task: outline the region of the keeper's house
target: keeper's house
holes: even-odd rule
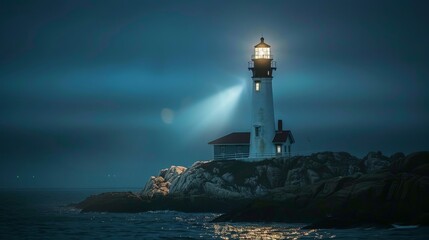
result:
[[[214,146],[214,160],[240,159],[249,159],[250,139],[250,132],[234,132],[210,142],[208,143]],[[252,158],[256,159],[260,159],[272,157],[277,156],[286,156],[290,157],[291,153],[291,145],[295,142],[292,134],[290,130],[282,130],[282,120],[278,120],[278,128],[272,141],[273,146],[275,146],[276,152],[275,154],[256,155]]]

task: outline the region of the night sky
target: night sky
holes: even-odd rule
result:
[[[345,151],[362,158],[367,152],[380,150],[387,155],[400,151],[406,153],[429,149],[429,26],[428,7],[425,1],[319,1],[27,1],[8,0],[0,3],[0,187],[143,187],[149,177],[158,173],[160,169],[174,165],[190,166],[196,160],[209,160],[212,156],[212,148],[207,142],[233,131],[248,131],[250,127],[250,73],[246,67],[255,46],[262,34],[271,46],[277,66],[273,81],[275,117],[283,119],[284,128],[292,130],[296,141],[293,150],[297,155],[321,151]]]

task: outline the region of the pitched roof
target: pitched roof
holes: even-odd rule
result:
[[[295,142],[292,134],[290,130],[286,130],[279,132],[277,131],[272,141],[272,142],[277,143],[281,143],[286,142],[286,141],[288,137],[290,138],[290,142],[293,143]]]
[[[250,132],[234,132],[219,138],[208,143],[209,144],[215,144],[213,145],[220,144],[250,144]],[[277,131],[272,141],[274,143],[281,143],[286,142],[287,139],[290,138],[290,142],[293,143],[295,142],[292,134],[290,130],[286,130],[279,132]]]
[[[256,45],[255,44],[255,48],[270,48],[270,45],[269,45],[264,42],[264,38],[262,37],[260,38],[261,42]]]
[[[222,137],[212,141],[207,144],[249,144],[250,142],[250,132],[234,132]]]

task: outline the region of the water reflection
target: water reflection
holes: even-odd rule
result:
[[[295,226],[291,225],[290,226],[277,224],[278,225],[265,225],[239,224],[214,224],[209,227],[213,230],[215,237],[222,239],[267,239],[271,240],[282,239],[320,239],[335,238],[335,235],[324,232],[323,233],[316,230],[307,230],[300,227]]]

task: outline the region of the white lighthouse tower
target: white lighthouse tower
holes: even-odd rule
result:
[[[248,67],[252,72],[252,89],[251,128],[250,132],[234,132],[209,142],[213,147],[214,159],[218,160],[237,159],[254,161],[274,157],[291,157],[291,145],[295,142],[291,130],[283,130],[283,122],[279,118],[277,130],[275,128],[274,109],[273,104],[272,73],[276,68],[276,64],[271,53],[269,45],[264,42],[263,36],[261,42],[254,47],[254,52]]]
[[[249,64],[249,68],[252,72],[252,96],[251,119],[251,126],[250,143],[249,158],[262,158],[276,155],[276,149],[273,143],[273,139],[276,133],[275,126],[273,101],[272,84],[272,73],[276,68],[275,61],[273,61],[273,56],[270,51],[270,45],[266,44],[263,37],[261,37],[261,42],[254,47],[254,53]]]

